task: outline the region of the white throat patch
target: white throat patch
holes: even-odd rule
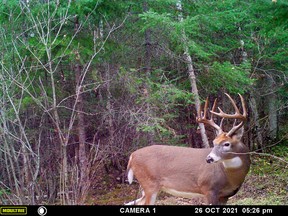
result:
[[[242,165],[242,161],[240,157],[236,156],[238,157],[231,158],[233,159],[225,160],[224,159],[223,164],[225,168],[237,168],[241,166]]]

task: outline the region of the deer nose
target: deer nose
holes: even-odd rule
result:
[[[209,163],[210,163],[214,162],[214,159],[210,156],[208,155],[206,158],[206,162]]]

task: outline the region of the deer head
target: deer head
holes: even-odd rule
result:
[[[215,112],[217,100],[216,98],[213,105],[211,112],[210,119],[207,119],[208,99],[206,99],[204,108],[204,112],[199,111],[198,116],[196,120],[197,122],[212,126],[216,131],[217,135],[213,142],[214,147],[211,152],[206,159],[207,163],[218,162],[234,157],[233,152],[237,152],[238,144],[241,140],[243,133],[243,129],[242,127],[247,118],[247,112],[244,99],[243,99],[242,95],[238,94],[241,100],[243,112],[241,115],[240,111],[236,105],[235,101],[231,97],[231,96],[225,93],[231,102],[235,110],[235,114],[228,114],[222,111],[222,109],[218,107],[219,113]],[[224,119],[235,119],[233,126],[229,132],[224,132],[222,128]],[[216,124],[213,119],[214,115],[222,118],[220,125]],[[237,124],[237,121],[241,122]]]

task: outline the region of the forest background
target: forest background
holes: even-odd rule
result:
[[[244,142],[249,146],[253,163],[248,178],[244,204],[252,202],[255,195],[265,204],[287,204],[288,182],[287,166],[288,162],[287,132],[288,121],[288,2],[284,0],[227,0],[223,1],[179,0],[54,0],[1,0],[0,6],[0,202],[6,204],[120,204],[130,200],[119,196],[121,187],[129,194],[125,185],[125,171],[130,153],[138,148],[156,143],[202,148],[211,146],[214,135],[213,131],[196,123],[197,111],[207,96],[211,103],[218,97],[218,104],[228,112],[233,110],[224,93],[228,93],[238,100],[237,93],[241,93],[246,100],[249,118],[245,126]]]

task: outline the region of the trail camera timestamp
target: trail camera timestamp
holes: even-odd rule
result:
[[[267,214],[271,214],[273,213],[273,209],[272,208],[268,208],[252,207],[243,207],[241,210],[242,213],[255,214],[255,213],[258,214],[263,214],[261,215]]]
[[[205,213],[207,214],[212,213],[212,214],[217,213],[225,214],[229,213],[233,214],[238,213],[238,208],[236,207],[196,207],[194,213],[198,214]]]
[[[239,206],[229,207],[216,207],[210,206],[208,207],[197,207],[194,209],[194,213],[197,214],[203,214],[201,213],[208,214],[249,214],[253,214],[255,215],[260,214],[262,215],[267,214],[271,214],[273,213],[273,209],[271,208],[253,207],[243,207]]]

